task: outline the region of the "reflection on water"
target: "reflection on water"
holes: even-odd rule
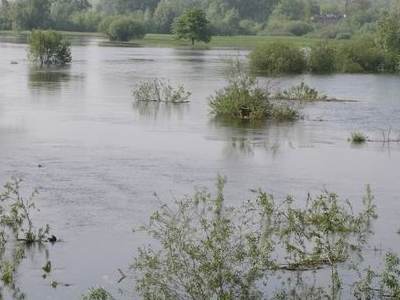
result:
[[[157,120],[160,119],[169,119],[173,117],[176,117],[181,119],[184,115],[185,111],[187,111],[188,107],[188,103],[170,103],[154,101],[133,101],[133,108],[139,115],[149,119]]]

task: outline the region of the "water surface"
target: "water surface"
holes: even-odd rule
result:
[[[53,289],[41,277],[41,268],[45,262],[44,249],[32,250],[20,270],[19,281],[23,290],[28,292],[28,299],[76,299],[90,287],[99,285],[108,288],[123,299],[133,298],[133,279],[128,279],[117,286],[118,268],[127,271],[139,245],[146,243],[146,236],[132,233],[132,228],[143,223],[160,204],[154,193],[163,201],[170,202],[176,197],[192,192],[195,186],[213,187],[218,173],[228,177],[227,202],[235,204],[251,196],[250,189],[259,187],[280,197],[290,193],[304,200],[308,192],[318,192],[326,188],[348,198],[356,207],[360,205],[366,184],[372,184],[380,216],[375,227],[376,233],[370,244],[385,250],[400,251],[400,235],[396,234],[399,227],[400,200],[399,185],[400,145],[373,143],[359,147],[352,146],[346,141],[352,131],[362,130],[372,137],[380,138],[382,130],[392,129],[393,139],[400,133],[400,77],[385,75],[362,75],[300,76],[277,79],[259,79],[275,87],[284,87],[302,80],[332,97],[359,100],[358,102],[309,104],[303,111],[304,119],[294,123],[275,124],[267,123],[259,128],[242,127],[211,121],[207,106],[208,97],[225,84],[224,75],[226,59],[248,54],[229,49],[193,50],[162,48],[104,47],[101,38],[81,37],[73,42],[73,64],[67,67],[39,70],[29,65],[26,59],[27,47],[21,40],[3,36],[0,40],[0,182],[4,183],[12,176],[23,177],[25,192],[37,186],[41,193],[37,203],[41,210],[35,217],[37,223],[51,223],[53,231],[64,241],[48,248],[55,269],[51,278],[73,286]],[[133,105],[132,89],[138,82],[154,77],[169,78],[172,82],[183,83],[192,93],[191,103],[178,106],[167,105],[139,107]],[[371,264],[378,264],[379,253],[371,251],[367,255]]]

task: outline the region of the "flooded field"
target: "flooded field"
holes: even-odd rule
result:
[[[139,246],[147,242],[146,236],[131,232],[134,227],[143,224],[160,204],[191,193],[196,185],[213,188],[218,174],[227,176],[226,197],[228,203],[236,204],[251,197],[250,189],[261,188],[282,199],[288,193],[305,200],[308,192],[316,193],[326,188],[350,200],[354,207],[359,206],[367,184],[371,184],[379,214],[366,255],[366,264],[379,265],[384,251],[400,251],[399,219],[400,209],[400,144],[369,143],[361,146],[353,146],[347,141],[352,131],[362,131],[372,138],[380,138],[383,132],[392,127],[392,137],[397,138],[400,133],[400,77],[385,75],[358,75],[302,76],[259,79],[274,88],[285,87],[303,80],[331,97],[356,100],[357,102],[319,102],[306,105],[302,112],[304,119],[291,123],[268,123],[256,128],[221,123],[211,120],[207,104],[208,97],[225,85],[224,73],[227,58],[246,57],[247,52],[232,49],[194,50],[163,48],[115,47],[95,37],[75,39],[72,46],[73,63],[68,67],[37,70],[27,63],[27,45],[13,39],[0,37],[0,183],[4,183],[12,176],[22,177],[26,193],[36,186],[41,192],[36,205],[42,210],[35,218],[37,223],[50,223],[53,231],[63,241],[47,247],[53,266],[52,278],[71,286],[53,288],[41,276],[41,269],[45,261],[46,249],[31,249],[19,272],[18,282],[29,299],[77,299],[91,286],[104,286],[122,299],[134,298],[134,279],[129,277],[119,284],[119,268],[127,273]],[[139,82],[154,77],[168,78],[172,82],[181,83],[193,93],[190,104],[133,106],[132,88]]]

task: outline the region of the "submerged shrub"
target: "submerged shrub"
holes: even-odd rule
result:
[[[310,101],[317,101],[326,100],[327,96],[320,93],[316,90],[317,89],[312,88],[303,82],[300,83],[300,84],[289,88],[279,93],[275,96],[276,99],[289,100]]]
[[[25,249],[34,243],[41,244],[53,238],[49,234],[49,224],[42,227],[36,227],[32,219],[32,214],[35,209],[35,197],[38,195],[36,190],[30,196],[25,198],[21,192],[21,180],[17,179],[13,180],[5,184],[2,191],[0,191],[0,200],[1,204],[0,213],[0,282],[1,280],[0,298],[2,298],[2,293],[5,288],[9,289],[15,296],[16,299],[24,299],[24,294],[20,291],[15,282],[15,276],[21,263],[25,257]]]
[[[375,45],[374,41],[370,40],[356,40],[345,44],[338,49],[336,59],[337,63],[338,71],[346,73],[372,73],[383,72],[388,67],[385,64],[385,56],[383,51]]]
[[[40,64],[40,66],[47,65],[63,65],[71,62],[72,60],[71,51],[69,42],[66,41],[61,34],[53,31],[44,31],[36,30],[31,33],[29,40],[29,56],[30,60],[36,63]]]
[[[216,196],[204,189],[199,190],[193,196],[174,201],[174,207],[165,204],[151,216],[149,224],[141,228],[157,241],[157,246],[141,247],[133,265],[137,275],[137,290],[144,299],[266,299],[270,290],[266,285],[269,277],[278,276],[288,271],[296,271],[300,277],[303,271],[316,270],[327,265],[331,269],[332,283],[329,300],[340,291],[340,282],[337,266],[349,261],[353,254],[360,254],[370,232],[371,222],[376,217],[372,194],[369,187],[363,201],[363,209],[356,214],[348,201],[343,201],[334,193],[325,192],[314,198],[309,195],[304,208],[296,207],[294,198],[290,197],[278,204],[272,196],[261,191],[257,192],[255,199],[249,200],[237,207],[228,207],[224,192],[225,178],[218,178]]]
[[[191,93],[185,90],[183,86],[174,87],[167,81],[156,78],[151,80],[140,82],[136,87],[133,92],[136,101],[156,102],[179,103],[183,103],[188,102],[188,100],[191,95]]]
[[[367,136],[360,132],[353,132],[350,139],[351,143],[356,144],[364,144],[367,140]]]
[[[277,74],[300,73],[304,72],[306,69],[306,63],[304,51],[290,44],[279,42],[275,42],[256,47],[250,54],[250,63],[253,70],[272,75]]]
[[[216,92],[216,95],[212,96],[209,101],[209,106],[212,114],[216,117],[231,120],[246,120],[255,121],[264,120],[269,118],[273,118],[279,114],[273,114],[274,105],[269,101],[269,90],[259,87],[256,78],[252,76],[244,70],[240,62],[236,61],[232,66],[228,78],[228,86]],[[289,121],[293,119],[291,114]],[[279,118],[280,121],[285,119]]]
[[[325,42],[311,48],[308,63],[308,68],[310,72],[315,73],[331,73],[335,71],[336,63],[336,49],[331,46]]]
[[[105,32],[112,41],[128,41],[134,39],[140,39],[144,38],[145,34],[145,27],[142,23],[135,20],[129,17],[120,17],[116,19],[109,19],[110,22],[107,27]],[[107,21],[99,26],[104,27],[107,25]]]

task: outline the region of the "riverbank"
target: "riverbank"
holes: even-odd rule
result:
[[[321,39],[316,38],[281,36],[214,36],[209,44],[201,42],[196,44],[195,49],[227,48],[242,49],[252,49],[259,45],[278,41],[292,44],[296,46],[307,47],[320,43]],[[175,39],[174,35],[168,34],[147,34],[144,39],[138,40],[134,40],[125,43],[117,42],[111,42],[109,44],[125,46],[136,46],[159,47],[187,48],[191,48],[190,42]],[[76,37],[89,36],[93,37],[106,38],[103,33],[81,32],[70,32],[62,31],[62,33],[68,37]],[[28,35],[29,31],[16,32],[10,31],[0,31],[0,35],[20,37],[24,37]],[[343,43],[343,41],[332,40],[332,43]]]

